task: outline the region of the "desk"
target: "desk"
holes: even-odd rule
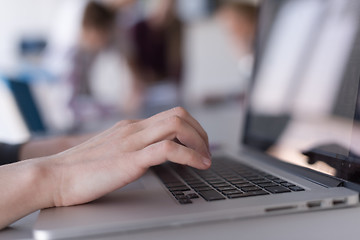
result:
[[[104,236],[98,237],[105,240],[120,239],[130,240],[141,239],[151,240],[166,239],[176,240],[193,239],[200,240],[204,239],[208,240],[212,239],[216,240],[221,239],[250,239],[254,240],[259,239],[293,240],[314,239],[332,239],[336,240],[344,238],[351,239],[357,239],[360,234],[360,207],[352,208],[323,211],[266,217],[216,222],[178,227],[137,232],[118,235]],[[238,141],[239,137],[241,113],[239,104],[235,103],[224,106],[218,106],[202,109],[189,109],[192,114],[198,119],[207,131],[210,139],[214,142],[234,146]],[[32,239],[32,227],[36,220],[38,211],[10,225],[12,227],[0,232],[0,239]]]

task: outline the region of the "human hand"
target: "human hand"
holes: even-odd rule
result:
[[[47,182],[48,198],[51,202],[47,206],[67,206],[85,203],[96,199],[106,194],[124,186],[142,176],[150,166],[158,165],[168,160],[176,163],[188,165],[200,169],[207,169],[211,164],[207,134],[196,120],[182,108],[178,107],[158,114],[146,120],[121,121],[113,127],[78,146],[48,158],[41,159],[40,163],[44,176],[50,176]]]

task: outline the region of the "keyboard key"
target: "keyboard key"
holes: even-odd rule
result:
[[[239,182],[243,181],[241,177],[237,176],[235,177],[230,177],[226,178],[227,181],[232,182]]]
[[[272,182],[267,179],[263,178],[261,179],[259,179],[251,181],[251,182],[256,184],[265,183],[270,183]]]
[[[177,187],[175,187],[167,188],[171,191],[189,191],[190,190],[187,186],[183,185],[185,186]]]
[[[294,187],[289,187],[290,190],[295,191],[302,191],[306,190],[298,186],[292,186]]]
[[[204,183],[199,183],[197,184],[190,184],[191,187],[195,188],[208,187],[208,185]]]
[[[223,187],[215,188],[220,191],[221,191],[236,190],[237,190],[237,189],[231,186],[229,187]]]
[[[180,204],[190,204],[193,202],[191,200],[187,198],[188,199],[182,199],[178,201]]]
[[[232,181],[229,181],[230,183],[235,184],[239,184],[250,183],[248,181],[244,180],[236,180]]]
[[[229,195],[227,197],[230,199],[242,198],[249,197],[251,196],[246,193],[243,193],[239,194],[241,193],[237,194]]]
[[[239,190],[226,190],[221,192],[223,193],[223,194],[228,196],[229,195],[237,194],[241,194],[243,193]]]
[[[268,195],[269,193],[263,190],[259,190],[257,191],[253,191],[244,193],[247,194],[249,196],[257,196],[264,195]]]
[[[285,183],[287,183],[285,180],[277,178],[278,179],[272,180],[275,182],[280,184]]]
[[[171,192],[174,196],[183,195],[184,195],[184,193],[180,191],[174,191],[172,192]]]
[[[274,180],[278,179],[278,178],[272,175],[268,174],[267,174],[263,176],[270,180]]]
[[[290,192],[290,190],[284,187],[280,186],[276,186],[272,187],[266,187],[265,189],[270,192],[275,194],[280,193]]]
[[[194,182],[195,181],[199,181],[198,178],[189,177],[185,177],[181,176],[186,183]]]
[[[280,184],[285,187],[294,187],[295,185],[295,184],[287,182],[285,183]]]
[[[207,182],[211,184],[218,184],[227,183],[222,179],[215,179],[213,180],[208,180]]]
[[[256,185],[249,183],[243,183],[241,184],[236,184],[234,185],[239,188],[248,187],[252,187]]]
[[[227,183],[218,183],[216,184],[212,184],[212,186],[216,188],[225,187],[231,187],[231,185]]]
[[[255,186],[251,187],[244,187],[240,189],[245,192],[249,192],[254,191],[261,190],[261,188]]]
[[[219,174],[220,176],[227,180],[232,180],[230,179],[236,180],[234,179],[239,179],[239,176],[233,173],[231,174],[224,174],[226,175]]]
[[[179,200],[183,200],[188,199],[188,197],[184,195],[176,195],[175,198]]]
[[[221,195],[221,194],[214,190],[209,190],[207,191],[200,191],[199,193],[206,201],[210,201],[219,200],[225,199],[225,197]]]
[[[194,190],[198,192],[203,191],[213,190],[214,189],[208,186],[207,187],[203,187],[195,188],[194,186]]]
[[[260,176],[256,175],[253,175],[249,176],[245,176],[246,179],[250,181],[260,180],[264,179]]]
[[[187,197],[187,198],[191,199],[195,199],[200,197],[195,193],[191,193],[186,195]]]
[[[169,188],[176,187],[187,187],[183,184],[185,183],[180,182],[177,182],[173,183],[168,183],[164,185]]]
[[[267,183],[263,183],[257,184],[259,186],[263,188],[266,187],[278,186],[278,184],[271,182]]]
[[[204,183],[203,182],[203,181],[196,179],[198,180],[185,181],[190,185],[195,184],[193,185],[198,184]]]
[[[235,194],[228,195],[226,196],[230,199],[240,198],[243,197],[244,193],[237,193]]]
[[[219,179],[219,177],[218,176],[214,174],[210,175],[201,175],[199,174],[203,179],[208,180],[212,180]]]

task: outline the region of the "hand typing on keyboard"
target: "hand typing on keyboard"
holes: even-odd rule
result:
[[[211,164],[207,134],[196,120],[182,108],[174,108],[144,120],[121,121],[111,128],[83,143],[64,152],[51,156],[18,162],[0,167],[0,179],[4,184],[0,188],[1,195],[0,208],[0,229],[14,221],[38,209],[57,206],[67,206],[85,203],[96,199],[141,177],[149,167],[160,164],[168,160],[172,162],[190,166],[199,169],[208,169]]]
[[[262,195],[278,194],[282,193],[303,191],[306,190],[292,183],[286,181],[273,175],[251,167],[225,156],[217,156],[212,159],[213,163],[211,168],[205,171],[201,171],[173,163],[169,163],[159,166],[153,167],[154,171],[176,200],[181,204],[189,204],[193,203],[193,199],[197,199],[200,195],[204,200],[209,201],[254,197]]]

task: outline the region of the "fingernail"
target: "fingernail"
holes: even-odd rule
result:
[[[203,164],[207,166],[210,166],[211,164],[211,160],[208,158],[203,158]]]

